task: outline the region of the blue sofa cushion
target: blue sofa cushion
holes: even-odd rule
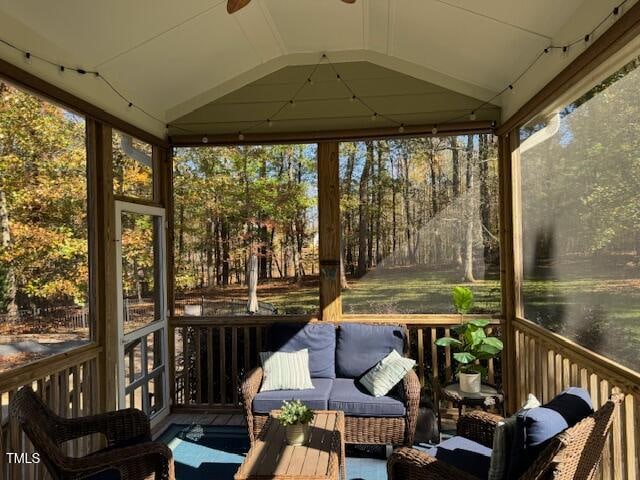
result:
[[[268,339],[268,349],[272,351],[291,352],[308,349],[310,376],[314,378],[335,378],[335,358],[336,338],[335,325],[327,323],[309,323],[307,324],[276,324],[270,329]]]
[[[328,401],[332,386],[333,380],[324,378],[313,378],[312,382],[315,388],[302,390],[282,390],[261,392],[256,395],[253,400],[253,413],[267,414],[272,410],[281,408],[283,400],[290,400],[295,399],[299,400],[310,408],[317,410],[324,410],[328,409]]]
[[[401,354],[404,350],[404,333],[402,327],[359,324],[342,324],[338,329],[336,347],[336,373],[339,378],[358,378],[372,368],[393,350]]]
[[[368,392],[353,379],[337,378],[333,381],[333,386],[329,398],[328,406],[330,410],[339,410],[344,411],[345,415],[353,416],[372,417],[401,417],[405,415],[406,409],[404,404],[399,398],[391,393],[386,396],[375,397]]]
[[[593,413],[593,406],[589,393],[584,389],[576,387],[571,387],[559,394],[546,404],[539,407],[521,411],[516,416],[516,436],[511,450],[510,473],[509,478],[518,476],[524,473],[548,444],[550,440],[560,433],[576,424]]]
[[[435,446],[428,449],[424,450],[427,454],[443,462],[455,467],[480,479],[487,479],[489,469],[492,450],[491,449],[473,441],[459,436],[454,436]]]

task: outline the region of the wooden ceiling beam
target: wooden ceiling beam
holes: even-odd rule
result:
[[[221,146],[271,144],[292,144],[313,143],[331,141],[351,141],[397,137],[459,135],[474,133],[492,133],[495,128],[495,122],[489,121],[469,121],[465,122],[450,123],[437,126],[438,132],[434,135],[432,131],[435,124],[423,125],[406,125],[402,134],[397,127],[386,127],[323,131],[289,132],[243,133],[243,141],[239,139],[238,134],[194,134],[170,136],[170,142],[173,147],[198,146]],[[206,136],[207,142],[203,142]]]

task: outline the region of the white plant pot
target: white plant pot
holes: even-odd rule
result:
[[[460,373],[459,375],[460,391],[468,393],[480,393],[481,389],[481,373],[474,373],[470,374],[464,373]]]
[[[307,445],[309,438],[309,424],[296,424],[294,425],[286,425],[285,430],[286,438],[289,445],[296,446]]]

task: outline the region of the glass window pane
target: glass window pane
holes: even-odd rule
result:
[[[471,288],[475,296],[474,313],[496,313],[500,311],[498,196],[496,141],[491,135],[470,135],[454,137],[399,139],[341,144],[340,156],[343,313],[403,314],[452,312],[451,293],[454,286],[465,285]]]
[[[113,159],[113,172],[114,194],[122,196],[153,199],[153,175],[152,146],[127,134],[114,130],[112,143]]]
[[[82,345],[89,340],[88,283],[87,170],[86,153],[85,119],[78,115],[0,81],[0,372]]]
[[[636,370],[640,370],[638,347],[640,343],[640,288],[640,130],[637,125],[640,114],[640,60],[636,59],[582,96],[545,117],[533,121],[521,130],[521,158],[524,273],[523,294],[526,318]]]
[[[176,314],[189,316],[315,313],[318,309],[318,260],[316,145],[288,145],[284,146],[177,148],[174,158],[174,188],[175,210],[174,239]]]

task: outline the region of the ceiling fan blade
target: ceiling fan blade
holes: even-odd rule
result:
[[[234,13],[249,4],[251,0],[227,0],[227,12],[230,14]]]

